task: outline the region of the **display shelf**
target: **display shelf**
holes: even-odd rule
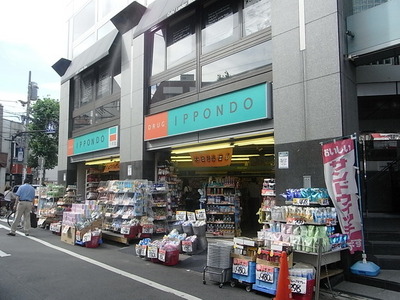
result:
[[[158,182],[153,184],[151,188],[151,213],[153,220],[155,233],[168,233],[168,223],[167,221],[168,217],[172,218],[172,214],[169,208],[169,193],[168,184],[164,181]]]
[[[205,187],[206,195],[206,205],[207,227],[207,237],[216,236],[233,237],[240,234],[240,199],[238,189],[238,183],[237,178],[231,177],[226,177],[216,178]]]

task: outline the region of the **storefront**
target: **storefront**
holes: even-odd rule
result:
[[[242,232],[250,231],[254,234],[258,227],[256,214],[260,206],[262,184],[264,178],[274,177],[274,143],[273,128],[268,129],[267,124],[272,128],[271,94],[271,83],[265,83],[204,100],[157,114],[145,117],[145,139],[147,143],[147,150],[155,153],[155,162],[158,167],[156,180],[164,180],[171,181],[168,177],[173,176],[178,177],[181,187],[181,196],[180,207],[189,211],[193,211],[201,206],[201,196],[205,197],[207,203],[210,191],[206,188],[213,182],[222,182],[233,181],[237,189],[236,193],[240,194],[240,228]],[[169,171],[163,171],[167,165]],[[197,141],[189,141],[195,137]]]
[[[97,200],[97,191],[100,186],[105,184],[109,180],[114,180],[119,179],[119,161],[120,161],[118,148],[119,144],[119,130],[118,126],[114,126],[83,135],[68,140],[68,156],[72,164],[76,167],[77,179],[76,183],[78,191],[82,196],[82,200]]]

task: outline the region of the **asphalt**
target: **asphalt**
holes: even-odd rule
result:
[[[325,281],[321,283],[320,294],[313,299],[323,300],[334,299],[342,300],[341,299],[349,300],[348,299],[360,300],[367,299],[397,300],[400,299],[400,292],[396,292],[388,289],[375,287],[343,280],[335,281]],[[196,272],[203,273],[204,268],[207,264],[207,251],[203,251],[193,254],[195,255],[180,254],[179,259],[179,263],[173,267],[189,270]],[[386,282],[384,281],[400,284],[400,270],[381,270],[380,274],[374,278]],[[132,251],[135,242],[133,242],[129,247],[119,248],[119,251],[125,251],[131,255],[135,255],[134,251]],[[208,239],[209,243],[215,242],[217,239]],[[35,230],[45,230],[39,228]],[[49,231],[48,231],[49,235],[53,234]]]

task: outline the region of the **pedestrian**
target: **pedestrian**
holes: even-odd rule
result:
[[[7,210],[13,210],[15,203],[16,196],[15,195],[13,192],[11,187],[7,185],[5,188],[4,193],[4,199],[6,202]]]
[[[24,218],[24,227],[25,235],[29,237],[29,232],[31,227],[30,222],[30,213],[33,209],[33,203],[35,196],[35,190],[30,183],[30,179],[25,179],[24,184],[19,187],[16,193],[16,214],[15,219],[11,227],[11,231],[7,234],[14,237],[17,227],[23,215]]]

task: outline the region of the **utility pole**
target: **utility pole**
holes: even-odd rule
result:
[[[31,71],[29,71],[28,88],[26,106],[27,106],[26,111],[25,122],[25,129],[27,132],[30,118],[30,105],[31,101],[33,101],[37,100],[37,94],[38,86],[36,82],[32,82],[31,79]],[[27,177],[28,160],[29,152],[29,134],[25,136],[24,158],[23,156],[23,166],[22,183]],[[21,102],[24,106],[25,103],[21,101]]]

